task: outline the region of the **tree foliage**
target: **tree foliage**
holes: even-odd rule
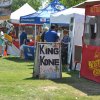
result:
[[[19,8],[26,3],[27,3],[31,6],[36,10],[38,10],[40,6],[41,6],[43,1],[45,2],[45,0],[13,0],[12,9],[12,11],[14,11]],[[68,8],[73,6],[86,0],[59,0],[64,6]],[[48,0],[48,2],[54,1],[52,0]],[[27,9],[27,8],[26,7],[26,9]]]
[[[59,0],[64,6],[68,8],[76,5],[84,1],[87,1],[85,0]],[[53,1],[54,0],[49,0],[49,2]]]
[[[63,4],[67,7],[71,7],[76,5],[84,1],[87,1],[85,0],[60,0],[62,3]]]
[[[26,3],[27,3],[36,10],[38,10],[41,5],[41,0],[13,0],[12,9],[12,11],[14,11],[22,6]],[[44,0],[42,0],[42,1],[43,1]],[[26,7],[26,9],[27,9],[27,8]]]

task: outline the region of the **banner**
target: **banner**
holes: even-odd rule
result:
[[[92,6],[87,6],[86,9],[86,15],[88,15],[95,16],[100,15],[100,4]]]
[[[88,45],[87,47],[87,45],[83,45],[83,47],[82,51],[83,49],[82,54],[82,62],[81,66],[80,75],[84,77],[97,82],[100,83],[100,47],[98,46],[92,46]]]
[[[39,77],[42,78],[52,79],[61,78],[61,60],[60,53],[61,55],[60,47],[60,43],[40,43],[42,42],[38,43],[39,53]]]

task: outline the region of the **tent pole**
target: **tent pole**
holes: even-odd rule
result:
[[[73,41],[75,30],[74,32],[75,28],[75,18],[71,17],[73,18],[73,22],[69,24],[74,27],[72,28],[74,29],[70,30],[69,35],[71,39],[70,43],[68,45],[68,64],[71,65],[72,65],[72,66],[68,66],[69,67],[72,69],[72,67],[74,65],[70,64],[73,63],[71,61],[71,57],[73,53],[73,43],[74,39]],[[73,58],[72,59],[73,61]]]
[[[20,46],[20,40],[21,28],[20,23],[18,29],[18,34],[19,44]]]
[[[36,44],[36,30],[37,32],[36,27],[36,23],[35,26],[35,46]]]

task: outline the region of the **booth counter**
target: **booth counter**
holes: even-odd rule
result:
[[[84,30],[83,41],[82,56],[82,61],[80,75],[86,78],[97,82],[100,83],[100,4],[96,4],[98,5],[86,6],[86,17]]]

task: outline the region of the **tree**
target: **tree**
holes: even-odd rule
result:
[[[27,3],[31,6],[36,10],[39,10],[39,7],[42,6],[42,2],[44,1],[44,2],[47,0],[13,0],[12,9],[12,11],[14,11],[19,8],[26,3]],[[77,4],[81,3],[82,2],[87,0],[59,0],[64,6],[68,8],[76,5]],[[48,2],[54,1],[52,0],[48,0]]]
[[[85,0],[59,0],[64,6],[68,8],[76,5],[84,1],[87,1]],[[49,0],[49,2],[53,1],[54,0]]]
[[[60,0],[62,4],[64,4],[67,8],[68,6],[68,8],[76,5],[84,1],[87,1],[85,0]]]
[[[41,5],[42,5],[41,0],[13,0],[12,7],[12,11],[14,11],[22,6],[26,3],[27,3],[36,10],[38,10]],[[26,9],[27,9],[27,8],[26,7]]]

